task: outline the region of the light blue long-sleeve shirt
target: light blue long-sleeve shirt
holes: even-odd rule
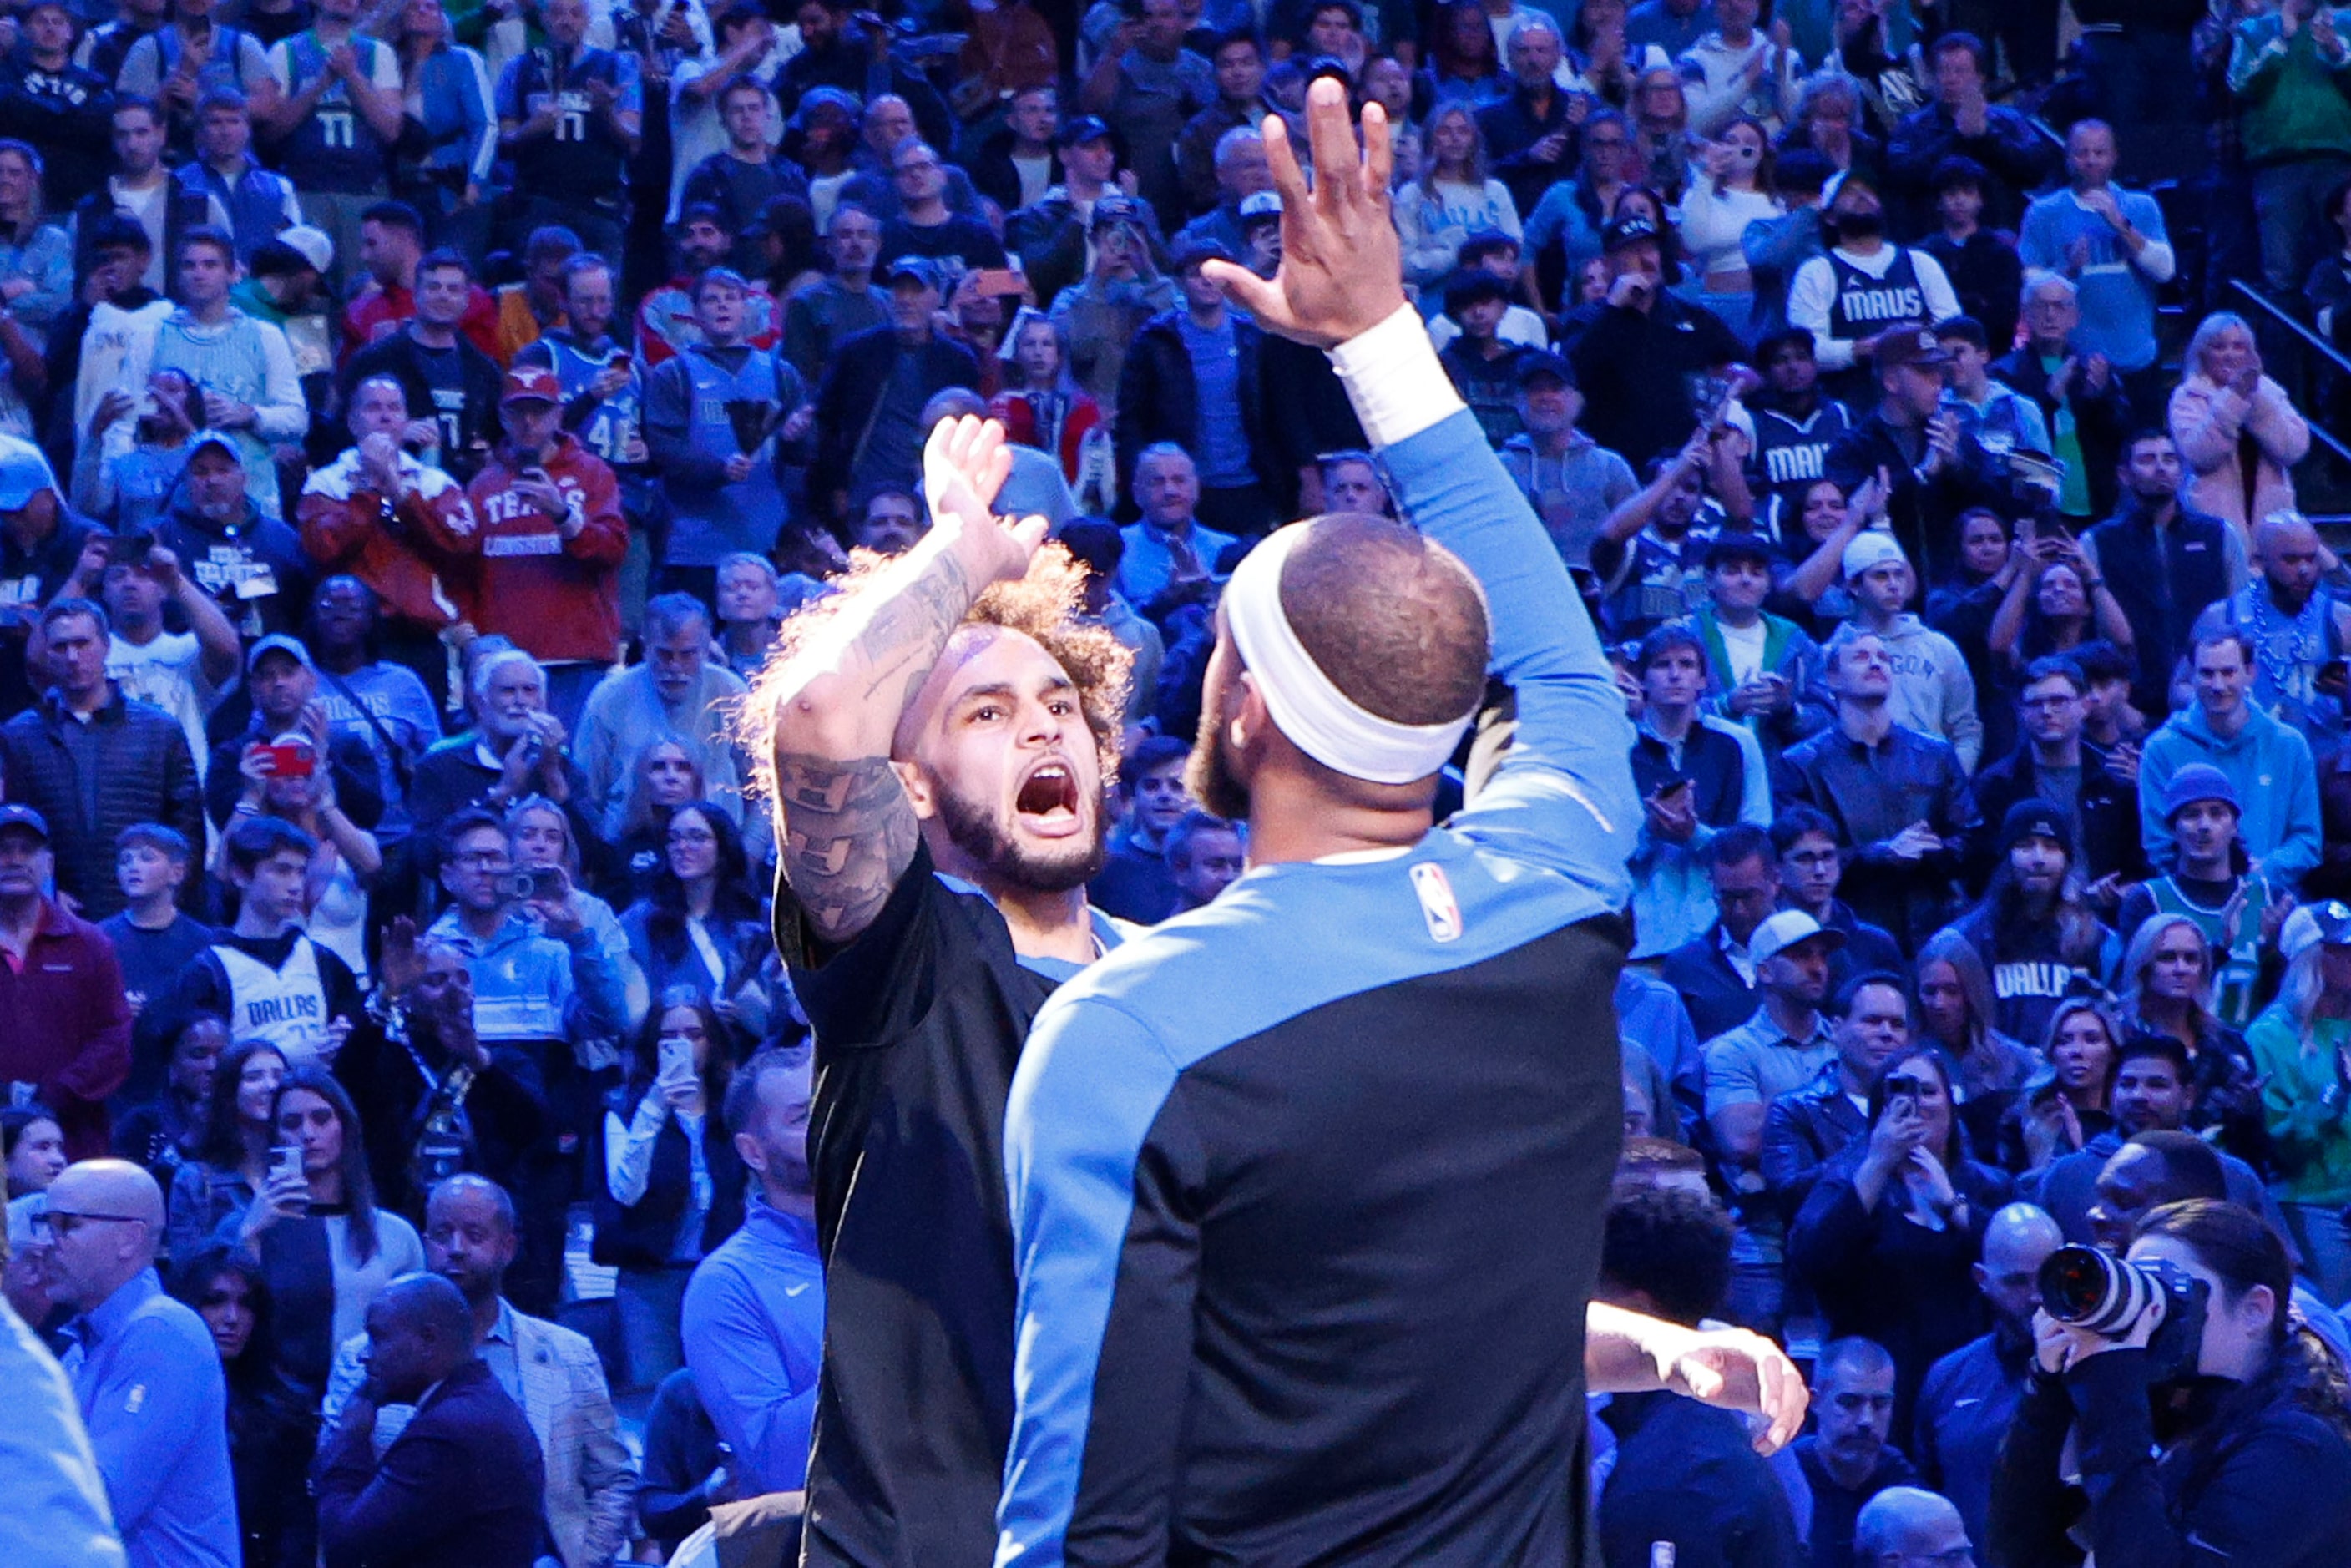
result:
[[[75,1341],[64,1359],[131,1568],[238,1568],[242,1553],[228,1448],[225,1382],[216,1348],[204,1322],[192,1309],[165,1296],[154,1270],[147,1268],[68,1326]]]
[[[0,1386],[8,1390],[8,1419],[0,1422],[0,1563],[71,1564],[78,1568],[121,1568],[127,1560],[111,1519],[105,1486],[70,1385],[55,1359],[5,1301],[0,1299]]]
[[[2273,886],[2290,886],[2319,862],[2323,834],[2314,763],[2308,744],[2300,734],[2259,710],[2250,712],[2244,728],[2227,741],[2214,734],[2199,703],[2178,712],[2144,743],[2138,785],[2143,834],[2150,862],[2160,868],[2174,853],[2174,839],[2162,810],[2168,782],[2182,767],[2199,762],[2217,767],[2233,784],[2241,810],[2237,834],[2256,871]]]
[[[817,1394],[817,1373],[823,1336],[824,1287],[813,1220],[778,1210],[756,1191],[749,1195],[741,1228],[695,1268],[684,1297],[681,1330],[684,1353],[704,1406],[720,1437],[733,1450],[745,1494],[798,1490],[804,1485]]]
[[[1205,1276],[1203,1236],[1144,1222],[1135,1195],[1158,1116],[1186,1075],[1229,1048],[1373,990],[1410,990],[1433,973],[1453,973],[1623,905],[1630,891],[1625,865],[1641,814],[1627,758],[1633,733],[1595,632],[1546,533],[1458,399],[1449,413],[1381,449],[1403,516],[1459,557],[1486,590],[1493,641],[1489,670],[1516,692],[1519,725],[1511,749],[1479,794],[1445,824],[1393,857],[1256,865],[1212,904],[1174,918],[1100,960],[1063,986],[1040,1012],[1017,1069],[1006,1113],[1006,1166],[1019,1283],[1014,1378],[1017,1408],[998,1515],[998,1568],[1060,1568],[1080,1502],[1078,1482],[1092,1433],[1116,1425],[1117,1467],[1150,1501],[1114,1523],[1136,1559],[1159,1554],[1176,1502],[1173,1470],[1186,1414],[1098,1378],[1114,1307],[1165,1324],[1202,1310],[1182,1297]],[[1299,1443],[1346,1427],[1320,1409],[1296,1415]],[[1196,1152],[1212,1139],[1190,1115],[1176,1114],[1176,1136]],[[1247,986],[1231,983],[1237,952],[1262,960]],[[1155,1259],[1126,1273],[1132,1219],[1135,1251]],[[1613,1089],[1616,1044],[1604,1048]],[[1113,1526],[1079,1520],[1077,1533]]]

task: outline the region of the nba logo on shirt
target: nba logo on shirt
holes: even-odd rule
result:
[[[1447,877],[1440,865],[1424,861],[1410,867],[1410,876],[1432,939],[1439,943],[1450,943],[1462,936],[1463,926],[1460,913]]]

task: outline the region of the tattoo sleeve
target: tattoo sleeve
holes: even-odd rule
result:
[[[830,746],[819,750],[807,744],[812,734],[795,734],[791,701],[781,707],[773,741],[780,846],[786,878],[816,933],[828,943],[846,942],[872,923],[912,859],[919,830],[914,810],[890,763],[891,740],[902,715],[921,688],[977,593],[958,559],[943,550],[909,555],[902,571],[875,580],[865,589],[866,601],[848,608],[826,641],[805,651],[807,671],[799,703],[837,721],[845,707],[852,724],[821,726]],[[856,734],[854,744],[841,744],[845,732]]]
[[[828,942],[848,941],[876,918],[914,855],[919,828],[914,811],[886,757],[844,761],[807,754],[778,755],[778,801],[786,823],[782,853],[786,877],[816,934]]]

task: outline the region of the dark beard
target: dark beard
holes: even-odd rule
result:
[[[1038,894],[1061,894],[1081,886],[1100,873],[1107,858],[1107,815],[1095,802],[1092,838],[1077,859],[1044,859],[1030,854],[1004,833],[992,809],[942,787],[936,796],[940,820],[950,841],[977,864],[985,877],[1009,887]]]
[[[1246,786],[1237,776],[1226,747],[1228,727],[1225,692],[1204,688],[1199,725],[1192,749],[1186,761],[1184,780],[1186,790],[1207,812],[1233,822],[1247,820],[1251,800]]]

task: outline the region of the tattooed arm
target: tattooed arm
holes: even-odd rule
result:
[[[1020,578],[1045,535],[1044,519],[998,520],[988,509],[1011,462],[999,425],[969,417],[935,425],[925,452],[925,487],[932,515],[932,529],[891,567],[867,580],[788,669],[772,742],[776,760],[778,832],[786,878],[818,937],[833,946],[852,940],[877,916],[914,856],[919,825],[892,763],[893,737],[952,634],[976,599],[992,583]]]

